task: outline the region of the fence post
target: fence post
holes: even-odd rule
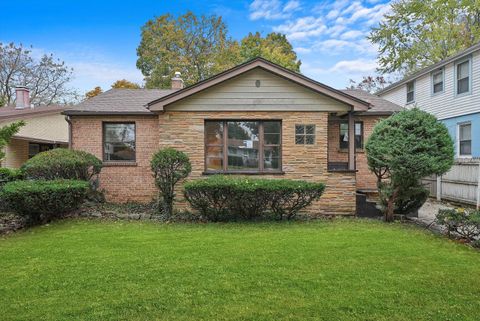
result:
[[[436,178],[436,197],[437,201],[441,201],[441,187],[442,183],[441,180],[442,176],[441,175],[437,175]]]
[[[477,187],[476,204],[476,209],[478,210],[480,206],[480,162],[477,164],[479,165],[478,176]]]

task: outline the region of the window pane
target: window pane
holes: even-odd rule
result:
[[[258,169],[259,137],[258,139],[259,126],[259,122],[227,122],[228,132],[228,170],[241,170]]]
[[[467,141],[461,141],[460,144],[460,155],[471,155],[471,141],[469,140]]]
[[[135,124],[108,124],[104,124],[104,160],[107,161],[130,161],[135,160]]]
[[[305,144],[305,136],[303,135],[296,135],[295,139],[295,143],[298,144]]]
[[[433,92],[435,93],[442,92],[443,90],[443,82],[439,83],[438,83],[434,85]]]
[[[276,170],[280,169],[280,147],[276,146],[268,146],[264,148],[264,166],[265,170]]]
[[[264,131],[265,134],[270,133],[274,133],[279,134],[281,131],[281,122],[279,121],[266,121],[264,123],[263,121]]]
[[[105,124],[105,142],[113,143],[115,142],[119,143],[120,142],[133,142],[135,139],[135,124]]]
[[[460,94],[465,93],[469,91],[469,79],[468,77],[460,80],[458,80],[457,87],[457,93]]]
[[[267,145],[279,145],[280,143],[280,134],[264,134],[264,144]]]
[[[470,140],[471,138],[471,124],[463,124],[465,125],[460,125],[460,140]]]
[[[207,145],[222,145],[223,143],[223,123],[221,122],[209,122],[211,121],[205,123],[206,141]]]
[[[408,92],[407,95],[407,102],[411,102],[414,101],[414,93],[412,92]]]
[[[443,74],[442,72],[438,72],[438,73],[433,74],[433,83],[435,84],[439,84],[437,83],[443,82]]]
[[[413,92],[414,90],[414,84],[413,82],[409,82],[408,84],[407,82],[407,92]]]
[[[306,134],[315,134],[315,125],[306,125]]]
[[[207,170],[214,170],[218,171],[223,170],[223,148],[221,147],[207,147],[206,154],[207,152],[206,160],[206,164]]]
[[[459,80],[465,78],[469,76],[469,61],[466,61],[462,63],[457,65],[457,79]]]
[[[348,148],[348,123],[341,123],[340,126],[340,148],[343,149]]]
[[[295,128],[295,133],[298,134],[304,134],[305,130],[305,126],[303,125],[296,125]]]
[[[362,133],[362,123],[355,123],[355,135],[361,135]]]
[[[313,145],[315,141],[315,136],[313,135],[306,135],[305,139],[305,143],[311,145]]]

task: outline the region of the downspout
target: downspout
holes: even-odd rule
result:
[[[65,116],[65,119],[68,124],[68,148],[71,149],[72,149],[72,124],[70,116]]]

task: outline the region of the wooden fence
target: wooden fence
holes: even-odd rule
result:
[[[460,160],[457,160],[450,170],[450,171],[443,175],[438,177],[434,176],[428,177],[423,180],[424,185],[430,192],[430,197],[435,197],[439,200],[447,200],[465,204],[474,205],[479,209],[480,203],[480,159],[464,159]]]

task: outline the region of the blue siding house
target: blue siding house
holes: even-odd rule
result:
[[[479,43],[455,55],[419,71],[404,79],[389,86],[377,93],[380,97],[402,106],[408,107],[417,107],[433,114],[446,125],[454,141],[457,158],[465,158],[480,157],[480,43]]]

